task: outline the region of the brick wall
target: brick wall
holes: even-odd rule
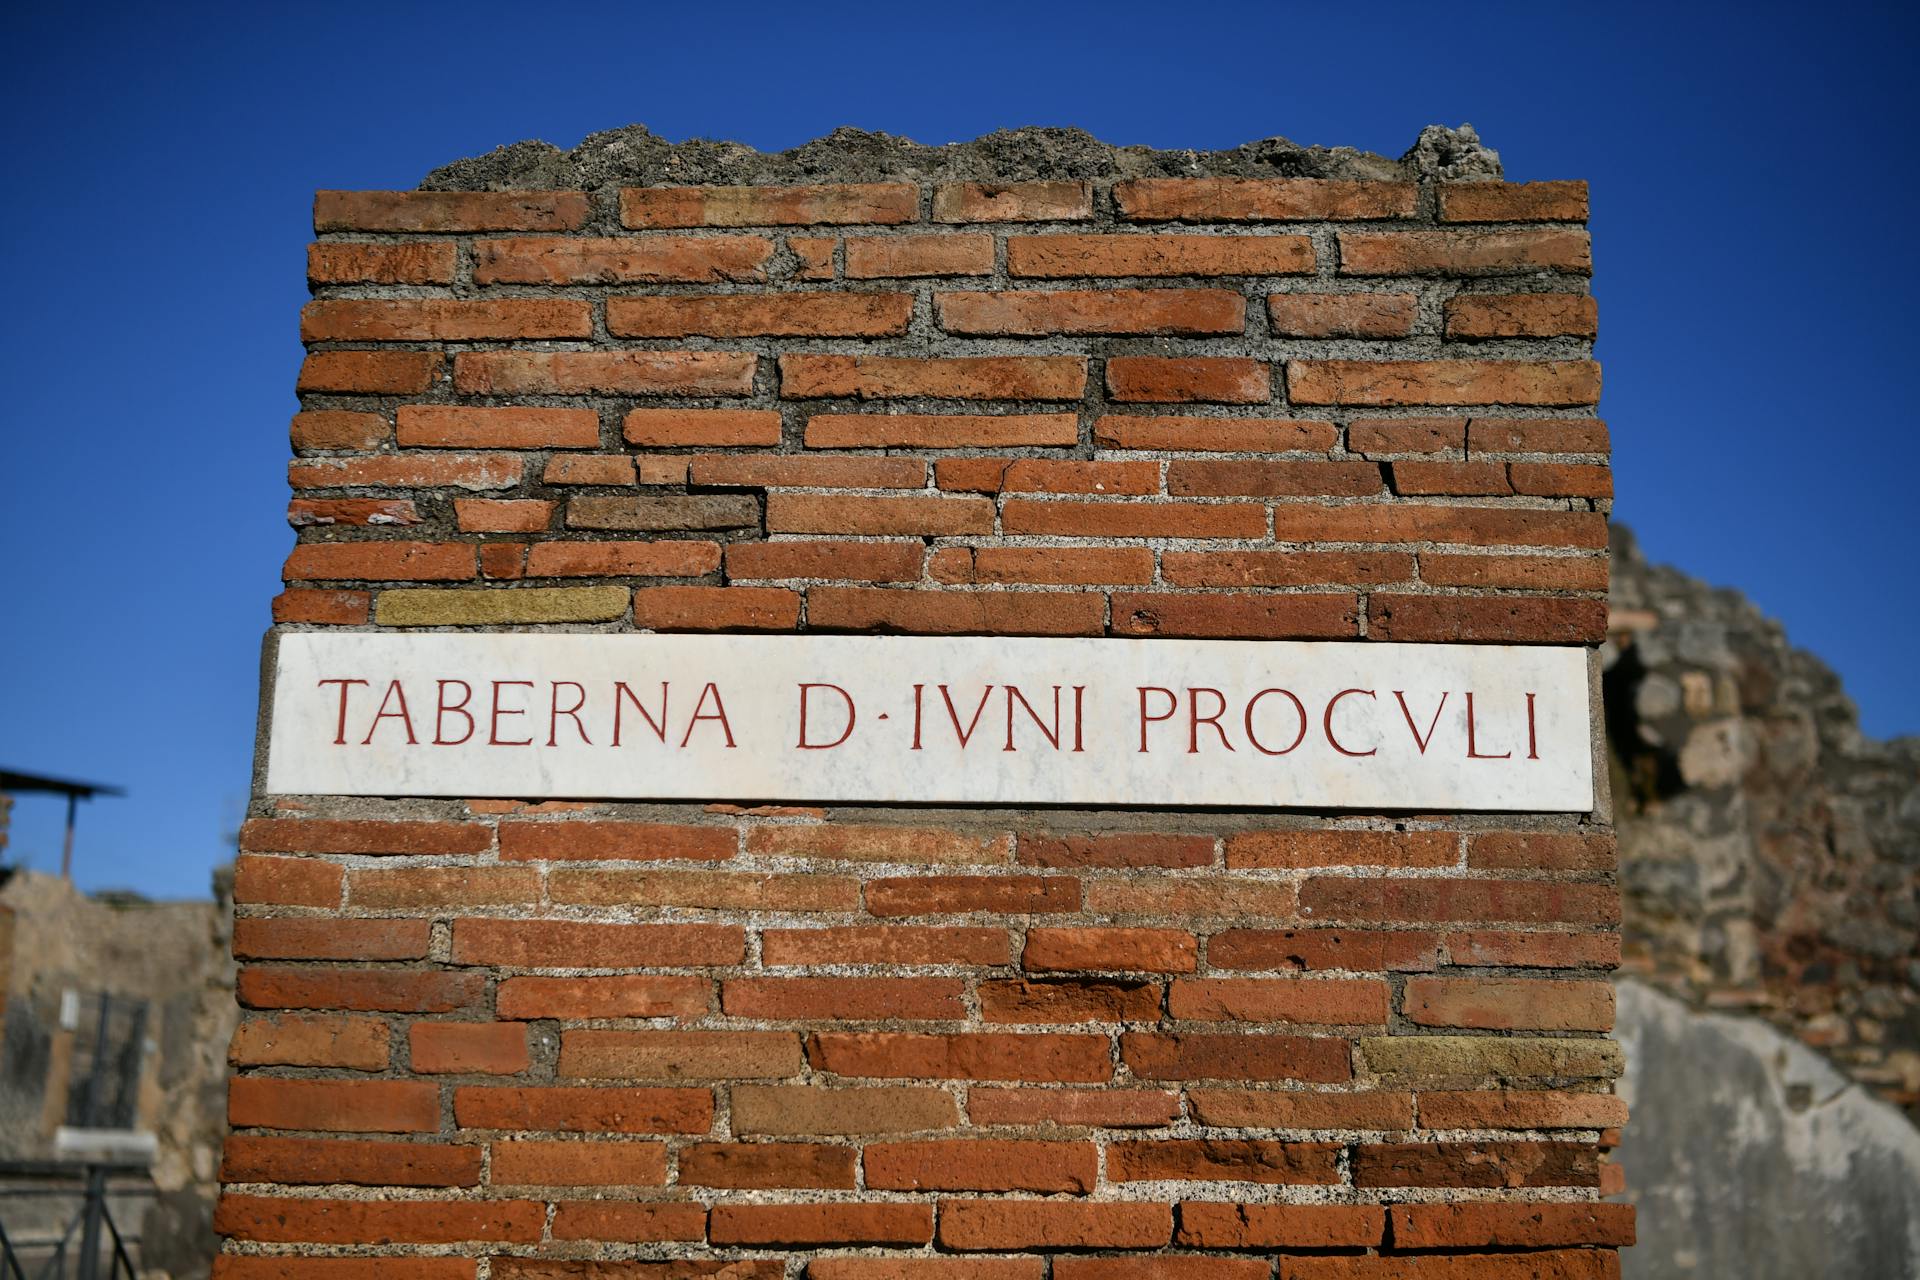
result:
[[[219,1274],[228,1280],[605,1276],[943,1280],[1613,1276],[1631,1211],[1604,1203],[1620,1055],[1608,1032],[1619,913],[1607,812],[1549,817],[393,801],[260,796],[243,834],[234,947],[242,963]],[[297,531],[275,624],[1439,640],[1597,645],[1605,633],[1607,433],[1598,421],[1584,184],[1441,183],[1404,179],[1124,178],[319,194],[290,478]]]

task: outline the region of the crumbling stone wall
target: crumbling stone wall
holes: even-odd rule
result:
[[[1714,589],[1669,567],[1650,564],[1626,531],[1616,527],[1613,560],[1614,642],[1609,646],[1606,695],[1617,781],[1628,971],[1697,1005],[1756,1013],[1824,1053],[1856,1079],[1920,1119],[1920,737],[1883,742],[1866,737],[1836,675],[1816,657],[1789,644],[1781,626],[1736,591]]]
[[[1602,1142],[1621,1119],[1608,970],[1619,956],[1610,813],[1502,816],[1124,811],[413,801],[258,795],[242,836],[234,946],[242,968],[219,1273],[241,1279],[387,1271],[440,1276],[1025,1277],[1608,1277],[1632,1213],[1603,1202]],[[297,530],[276,625],[973,633],[1599,644],[1605,632],[1607,433],[1597,421],[1583,183],[1507,184],[1471,135],[1431,129],[1403,161],[1268,142],[1217,156],[1110,148],[1069,132],[1025,131],[946,149],[846,133],[774,158],[715,144],[667,145],[639,130],[599,136],[571,154],[527,144],[438,172],[423,192],[320,194],[291,477]]]

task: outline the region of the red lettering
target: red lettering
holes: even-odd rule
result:
[[[666,725],[669,690],[669,683],[662,680],[660,716],[658,720],[649,712],[625,682],[616,682],[613,732],[611,745],[617,747],[621,745],[622,712],[622,698],[632,702],[638,712],[664,746],[666,739]]]
[[[913,728],[911,750],[922,750],[922,698],[925,684],[917,683],[913,687],[914,691],[913,710]]]
[[[403,687],[398,679],[393,679],[390,683],[362,745],[369,745],[382,720],[392,718],[400,720],[406,734],[408,745],[417,745],[417,739],[412,725]],[[397,699],[398,711],[389,711],[387,707]]]
[[[967,747],[970,737],[976,728],[992,689],[992,683],[985,686],[978,705],[966,729],[962,731],[948,686],[944,683],[938,686],[960,745],[963,750]]]
[[[1084,753],[1084,702],[1085,686],[1074,686],[1074,744],[1071,751],[1078,753]]]
[[[1225,712],[1227,703],[1223,694],[1217,689],[1202,687],[1189,687],[1189,754],[1197,753],[1198,727],[1204,723],[1213,728],[1225,748],[1231,753],[1235,750],[1218,721]],[[1217,701],[1218,705],[1210,715],[1204,716],[1200,715],[1198,706],[1199,694],[1211,694]]]
[[[797,745],[798,749],[830,749],[842,744],[849,738],[855,726],[856,716],[854,701],[844,688],[830,683],[800,683],[799,733]],[[831,689],[843,699],[846,705],[846,725],[840,736],[830,743],[808,743],[809,693],[815,689]]]
[[[1248,738],[1258,751],[1270,757],[1288,754],[1299,746],[1307,733],[1309,721],[1307,713],[1300,699],[1290,691],[1282,688],[1266,688],[1257,693],[1248,703],[1245,712],[1245,727]],[[1260,700],[1270,694],[1279,694],[1292,702],[1299,717],[1299,729],[1293,741],[1284,749],[1269,749],[1260,742],[1255,731],[1254,719],[1255,711]]]
[[[466,709],[470,701],[472,693],[471,685],[460,679],[441,679],[437,683],[435,729],[433,745],[460,745],[469,740],[475,731],[476,725],[474,718]],[[464,720],[467,728],[460,739],[448,739],[444,733],[444,720],[450,714],[459,714]],[[448,686],[459,685],[463,694],[457,703],[448,703],[446,697]]]
[[[532,744],[532,737],[522,740],[507,740],[500,737],[501,719],[505,716],[527,714],[524,708],[503,708],[500,701],[502,688],[516,686],[531,689],[534,682],[521,680],[506,681],[492,680],[492,698],[488,746],[506,745],[523,746]]]
[[[1148,723],[1164,721],[1171,718],[1177,710],[1178,701],[1177,696],[1171,690],[1153,686],[1138,686],[1140,725],[1138,753],[1148,753],[1147,734]],[[1149,693],[1159,693],[1167,698],[1168,706],[1164,714],[1150,715],[1147,709],[1147,697]]]
[[[1444,691],[1430,723],[1429,728],[1424,739],[1418,729],[1406,703],[1403,691],[1395,690],[1394,693],[1407,724],[1417,745],[1420,754],[1424,755],[1437,727],[1437,723],[1450,691]]]
[[[1006,741],[1002,751],[1011,752],[1016,750],[1014,743],[1014,703],[1016,699],[1054,749],[1059,750],[1061,738],[1060,718],[1061,712],[1060,701],[1062,686],[1053,685],[1053,725],[1051,731],[1016,686],[1004,686],[1006,694]]]
[[[1337,752],[1352,757],[1365,757],[1377,754],[1377,748],[1361,751],[1349,750],[1338,741],[1333,731],[1333,717],[1340,701],[1350,695],[1359,694],[1372,698],[1376,697],[1375,691],[1354,688],[1340,691],[1329,700],[1323,718],[1323,731],[1329,743]]]
[[[1467,754],[1469,759],[1511,759],[1511,751],[1497,754],[1485,754],[1477,752],[1474,694],[1469,690],[1466,694],[1467,710]]]
[[[736,746],[721,696],[716,684],[708,682],[703,689],[680,745],[685,749],[697,724],[705,720],[718,721],[725,737],[725,746],[731,749]],[[711,713],[702,713],[710,694],[716,709]]]
[[[350,685],[368,685],[368,681],[364,679],[332,678],[324,678],[318,681],[318,687],[324,687],[329,684],[341,685],[336,734],[333,745],[345,745],[345,733]]]
[[[583,685],[570,681],[552,681],[550,687],[549,747],[557,746],[557,722],[563,716],[571,718],[582,742],[591,746],[591,740],[578,714],[586,703],[586,692]],[[570,688],[578,695],[570,708],[562,708],[558,702],[558,692],[563,687]]]
[[[1539,760],[1537,748],[1536,693],[1530,691],[1525,694],[1527,710],[1528,738],[1528,760]]]

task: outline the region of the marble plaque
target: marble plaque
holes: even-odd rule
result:
[[[1585,812],[1593,801],[1588,652],[1580,648],[1370,643],[782,635],[310,632],[274,636],[266,790],[275,794],[1180,807],[1184,806]]]

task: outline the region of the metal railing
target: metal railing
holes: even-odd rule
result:
[[[133,1259],[140,1237],[123,1233],[113,1218],[109,1198],[155,1194],[145,1165],[47,1162],[0,1162],[0,1280],[136,1280],[141,1274]],[[54,1235],[30,1236],[16,1226],[26,1214],[8,1212],[8,1205],[22,1205],[31,1199],[75,1199],[81,1200],[77,1210]],[[109,1185],[114,1178],[139,1179],[137,1184]],[[7,1224],[11,1217],[17,1229],[10,1234]]]

